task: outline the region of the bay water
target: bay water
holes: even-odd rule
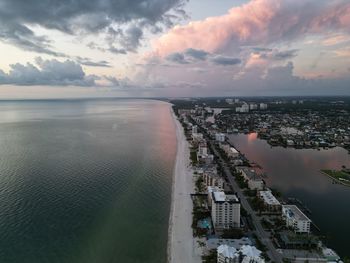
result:
[[[300,149],[277,147],[272,147],[265,141],[258,138],[256,133],[248,134],[230,135],[230,141],[251,161],[255,162],[261,166],[268,176],[265,180],[268,186],[276,189],[280,191],[284,197],[295,198],[299,199],[307,208],[311,210],[311,219],[320,229],[322,234],[325,238],[327,245],[335,249],[342,257],[350,257],[350,246],[349,242],[350,238],[350,187],[345,186],[338,184],[333,184],[333,180],[320,172],[321,169],[341,169],[343,165],[350,167],[350,156],[345,149],[338,147],[330,149],[323,149],[319,150],[311,149]]]

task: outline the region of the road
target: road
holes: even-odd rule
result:
[[[270,237],[270,233],[264,230],[262,226],[259,218],[251,207],[247,199],[243,193],[241,189],[236,182],[227,164],[223,159],[221,155],[217,150],[215,144],[209,139],[207,139],[210,143],[212,149],[213,149],[214,153],[220,160],[223,165],[224,171],[231,185],[239,198],[240,198],[242,207],[246,210],[248,214],[250,214],[254,225],[256,229],[255,232],[258,237],[268,250],[267,253],[270,258],[272,262],[282,262],[282,256],[276,249]]]

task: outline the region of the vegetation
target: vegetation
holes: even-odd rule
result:
[[[205,191],[205,187],[203,178],[201,177],[203,176],[198,176],[198,177],[195,183],[196,192],[199,193],[201,193]]]
[[[241,216],[245,216],[244,217],[248,216],[248,214],[246,210],[245,210],[243,206],[241,206]]]
[[[278,230],[285,229],[286,227],[285,221],[281,218],[280,217],[276,217],[272,219],[274,224],[274,230]]]
[[[345,185],[350,186],[350,174],[346,172],[339,170],[341,171],[333,170],[323,170],[321,171],[335,180]]]
[[[244,193],[246,196],[253,197],[257,196],[257,190],[253,190],[248,189],[244,190]]]
[[[190,158],[193,165],[196,165],[198,161],[197,160],[197,152],[192,150],[190,153]]]
[[[205,263],[217,263],[217,252],[214,248],[212,251],[211,249],[207,255],[203,255],[202,258],[202,262]]]
[[[259,198],[256,195],[254,198],[250,198],[248,199],[252,207],[255,211],[259,211],[260,213],[265,210],[265,205],[263,201]]]
[[[236,174],[235,177],[235,179],[237,183],[241,189],[244,189],[248,188],[248,183],[246,181],[243,176]]]
[[[264,218],[262,218],[261,222],[262,226],[266,229],[273,229],[273,224],[271,222]]]
[[[244,233],[241,229],[233,228],[229,228],[231,229],[226,229],[224,230],[222,236],[221,234],[221,238],[228,239],[239,239],[243,237],[244,237]]]
[[[254,237],[256,241],[256,245],[257,249],[261,250],[262,252],[266,252],[267,250],[267,248],[266,247],[256,235],[257,234],[253,234],[253,238]]]
[[[207,235],[208,234],[207,229],[205,229],[198,227],[198,223],[199,221],[207,218],[210,217],[210,212],[207,208],[207,206],[205,203],[206,198],[204,198],[200,196],[195,196],[197,197],[193,197],[193,206],[192,219],[192,223],[193,235],[197,237],[203,237]]]
[[[272,194],[277,198],[278,198],[282,197],[282,193],[276,189],[274,189],[270,188]]]

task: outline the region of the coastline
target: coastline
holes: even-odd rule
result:
[[[189,145],[186,139],[183,128],[176,116],[171,108],[170,110],[173,117],[174,123],[176,130],[177,148],[176,159],[173,174],[171,205],[168,234],[168,246],[167,250],[169,263],[192,262],[201,262],[201,256],[195,254],[196,249],[195,240],[192,233],[192,214],[193,206],[190,194],[194,188],[193,175],[190,165],[190,156]]]
[[[335,177],[330,174],[329,174],[323,170],[321,170],[320,173],[325,175],[336,182],[337,183],[344,186],[350,187],[350,183],[341,181],[339,178]]]

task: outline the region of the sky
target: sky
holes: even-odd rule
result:
[[[350,0],[153,0],[98,0],[94,1],[76,0],[51,1],[47,0],[0,0],[0,99],[15,98],[66,98],[89,97],[189,97],[212,96],[269,96],[350,95]]]

